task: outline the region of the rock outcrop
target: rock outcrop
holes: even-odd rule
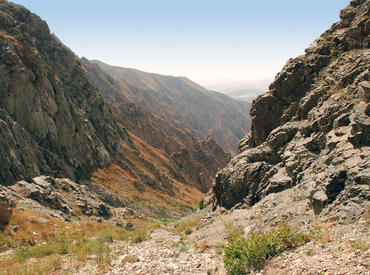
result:
[[[100,185],[91,182],[87,182],[83,184],[78,184],[68,179],[63,179],[44,176],[40,176],[27,181],[20,181],[13,185],[8,187],[2,187],[0,190],[0,207],[4,207],[5,211],[0,213],[0,223],[3,223],[10,219],[12,208],[23,209],[29,209],[49,217],[57,218],[63,221],[69,221],[84,218],[95,221],[100,221],[103,219],[107,222],[120,226],[131,227],[126,218],[135,214],[133,210],[126,207],[125,203],[116,195],[106,188]]]
[[[103,99],[95,87],[90,84],[80,65],[79,59],[51,33],[46,23],[37,16],[21,6],[15,5],[5,1],[0,1],[0,136],[2,141],[0,145],[0,184],[9,185],[20,179],[28,179],[43,174],[69,178],[73,179],[87,176],[95,169],[109,165],[116,158],[122,144],[130,145],[130,139],[128,134],[121,123],[117,120],[109,106]]]
[[[324,215],[333,217],[352,218],[361,216],[364,211],[364,202],[370,199],[370,146],[369,89],[370,41],[369,37],[370,23],[370,1],[356,0],[340,12],[341,21],[336,23],[309,47],[304,55],[289,60],[270,86],[269,91],[254,100],[251,111],[252,121],[251,132],[239,143],[239,152],[224,169],[217,174],[212,191],[216,205],[231,208],[238,204],[253,205],[271,193],[276,193],[300,184],[308,191],[311,207],[317,215]]]

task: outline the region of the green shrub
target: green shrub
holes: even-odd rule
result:
[[[203,198],[200,202],[199,200],[199,208],[201,211],[204,207],[204,201]]]
[[[229,244],[225,247],[223,260],[224,260],[225,267],[230,275],[246,274],[248,268],[261,268],[265,264],[266,260],[279,254],[288,249],[304,244],[307,240],[306,236],[300,233],[296,233],[289,226],[280,226],[279,228],[264,235],[259,235],[253,234],[248,240],[242,237],[234,238],[229,238]]]

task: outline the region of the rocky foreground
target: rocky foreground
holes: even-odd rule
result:
[[[223,248],[232,225],[242,229],[247,236],[253,231],[264,230],[262,223],[256,225],[252,217],[256,214],[254,209],[249,210],[237,210],[232,212],[214,213],[200,212],[187,219],[203,217],[197,229],[191,234],[185,237],[181,237],[171,232],[171,225],[153,231],[148,235],[148,239],[138,244],[120,241],[116,241],[111,244],[111,260],[103,266],[96,264],[96,256],[91,256],[85,262],[80,262],[72,257],[64,257],[61,272],[70,272],[74,274],[187,274],[227,274],[223,264]],[[370,264],[369,237],[369,219],[363,218],[356,222],[348,224],[326,223],[317,222],[313,228],[322,234],[319,237],[296,249],[287,251],[280,255],[268,261],[264,268],[250,272],[254,274],[366,274],[370,274],[369,268]]]

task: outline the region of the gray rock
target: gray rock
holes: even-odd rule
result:
[[[258,97],[253,103],[251,110],[252,121],[251,132],[241,140],[238,153],[227,166],[217,173],[212,190],[214,202],[217,206],[229,209],[239,208],[246,204],[253,205],[274,193],[281,192],[297,185],[308,191],[304,195],[313,211],[322,218],[345,219],[338,209],[343,209],[347,219],[358,218],[363,212],[365,202],[369,196],[368,185],[368,172],[370,160],[370,122],[368,102],[370,53],[368,33],[364,30],[365,22],[369,22],[369,1],[352,1],[350,5],[341,12],[341,21],[326,32],[307,49],[305,55],[289,60],[270,86],[270,91]]]
[[[370,81],[363,81],[358,84],[358,89],[361,100],[362,100],[367,103],[370,101]]]
[[[28,179],[43,174],[69,178],[86,177],[95,169],[109,165],[113,159],[124,162],[124,158],[116,153],[119,149],[121,144],[132,145],[129,135],[113,114],[109,105],[105,102],[96,89],[89,82],[83,71],[78,58],[53,35],[44,21],[23,7],[6,1],[1,1],[0,6],[1,15],[0,64],[0,134],[2,141],[0,145],[0,185],[10,185],[21,179]]]
[[[311,203],[314,211],[316,215],[320,214],[320,213],[324,207],[328,204],[328,198],[324,191],[320,190],[320,191],[315,192],[311,199]]]

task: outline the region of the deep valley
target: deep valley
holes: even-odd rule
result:
[[[51,32],[46,22],[23,6],[0,0],[0,275],[5,274],[370,274],[370,227],[370,0],[353,0],[339,13],[340,21],[335,23],[308,47],[303,55],[289,59],[265,92],[248,103],[205,88],[187,78],[164,75],[110,65],[98,60],[79,57]]]

